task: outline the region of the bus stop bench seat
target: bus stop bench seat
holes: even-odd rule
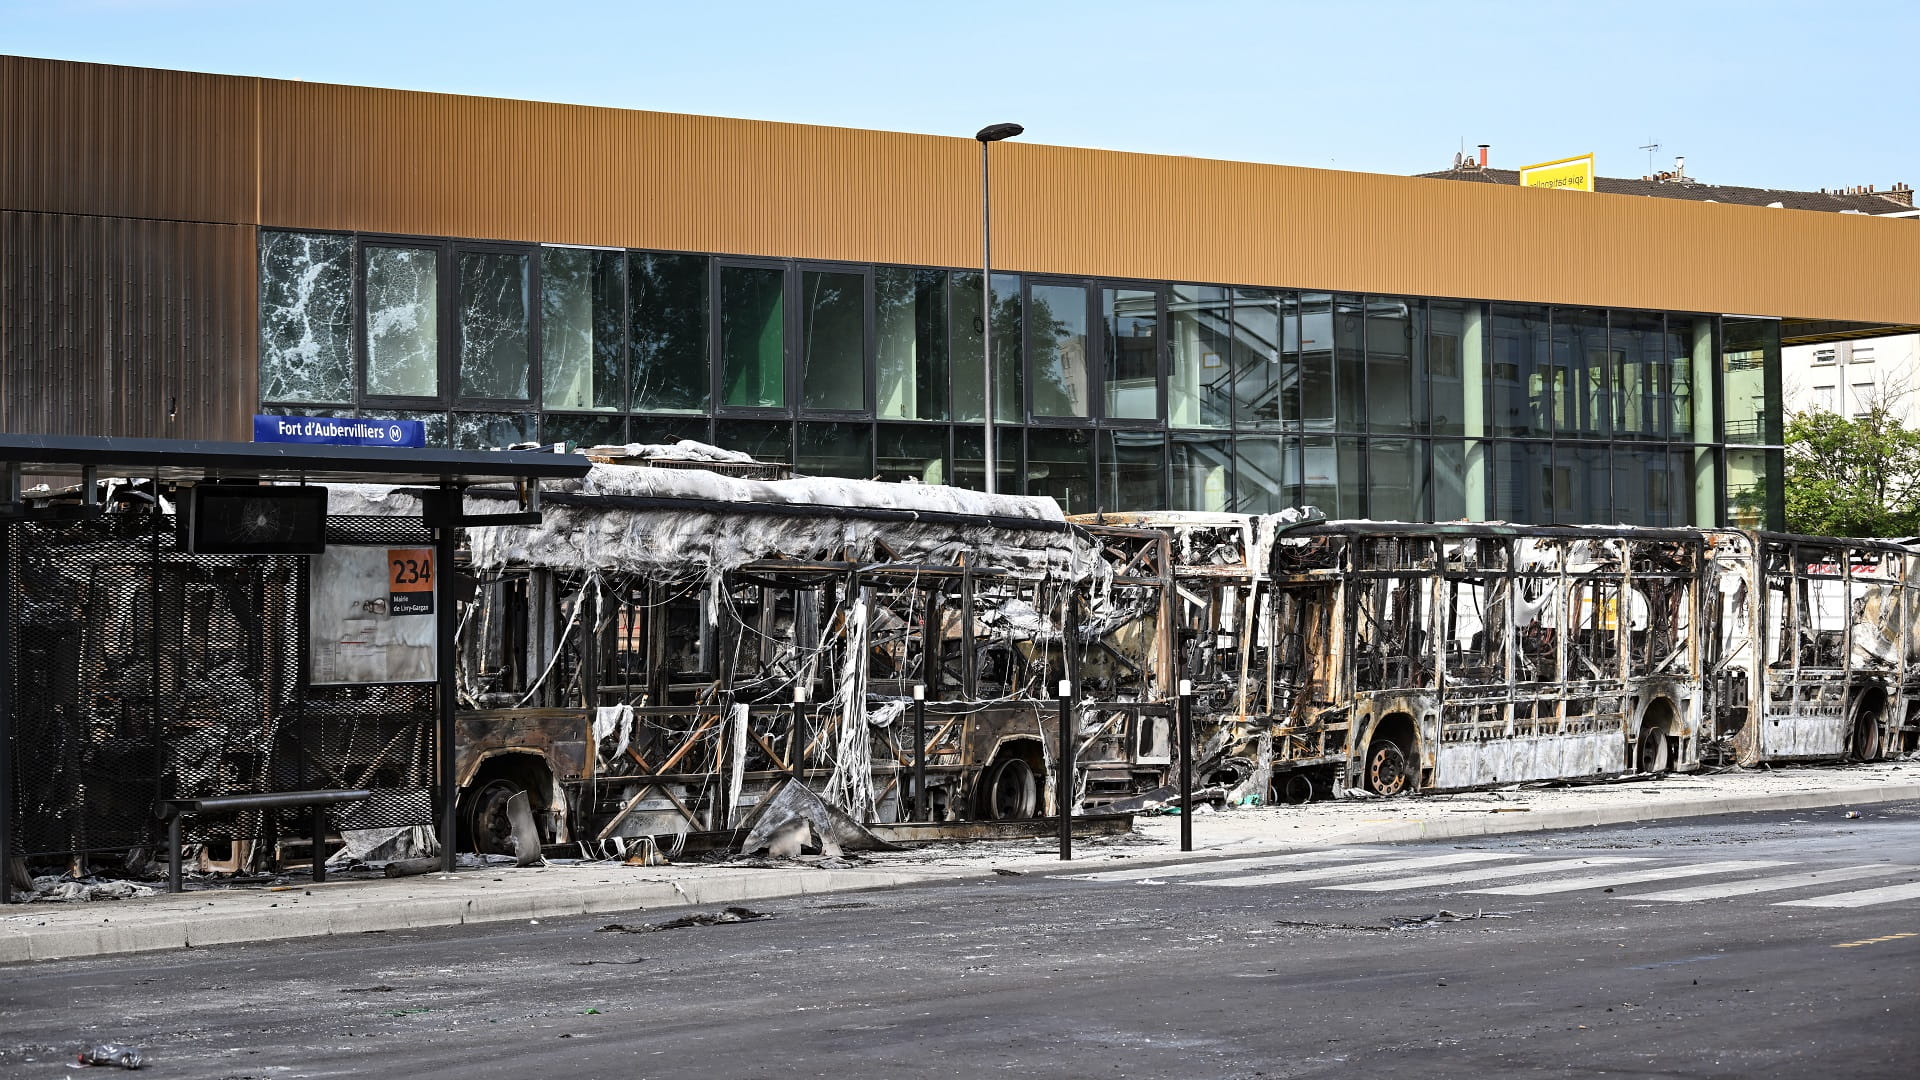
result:
[[[185,815],[228,811],[273,810],[302,806],[311,807],[312,879],[316,883],[325,881],[324,853],[325,809],[330,806],[357,802],[370,798],[371,792],[363,789],[278,792],[198,798],[166,799],[158,803],[159,813],[168,823],[169,871],[167,892],[181,892],[182,866],[182,820]]]

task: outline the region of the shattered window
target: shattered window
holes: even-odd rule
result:
[[[541,345],[543,405],[550,410],[615,411],[622,407],[625,304],[625,258],[624,253],[582,249],[545,249],[541,255]]]
[[[345,403],[353,401],[352,337],[353,243],[351,236],[264,231],[259,234],[260,395],[263,401]]]
[[[369,395],[431,397],[438,396],[438,253],[436,249],[381,246],[369,246],[364,249],[366,328],[366,391]]]
[[[629,277],[631,289],[631,348],[634,409],[655,412],[705,412],[709,401],[709,260],[702,256],[644,253],[629,255]]]
[[[802,402],[808,410],[857,411],[865,409],[865,278],[863,274],[806,271],[801,274],[802,300]]]
[[[529,395],[530,358],[528,260],[526,255],[483,252],[462,252],[459,257],[460,353],[460,395],[467,398],[526,400]]]
[[[452,448],[470,450],[503,449],[519,443],[533,442],[534,438],[534,416],[525,414],[481,413],[454,413],[452,425]]]
[[[721,345],[726,406],[782,408],[785,404],[785,341],[784,272],[780,269],[730,266],[721,268]]]

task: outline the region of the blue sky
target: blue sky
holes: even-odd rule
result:
[[[1640,176],[1649,168],[1644,143],[1659,142],[1658,169],[1684,153],[1690,175],[1711,183],[1807,189],[1920,180],[1913,44],[1920,39],[1920,3],[1836,6],[1758,0],[1296,3],[997,0],[860,2],[405,3],[243,3],[226,0],[0,1],[0,53],[966,136],[988,122],[1023,122],[1030,141],[1403,174],[1445,167],[1462,144],[1491,143],[1493,164],[1509,167],[1593,150],[1603,175]]]

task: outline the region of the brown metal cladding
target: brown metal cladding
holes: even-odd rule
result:
[[[255,211],[257,79],[0,56],[0,209],[235,223],[252,221]]]
[[[978,262],[978,145],[973,140],[470,97],[13,59],[0,62],[8,96],[0,208],[253,222],[263,225],[967,267]],[[1012,270],[1897,323],[1920,323],[1920,221],[1559,191],[1057,147],[1020,140],[994,146],[996,264]]]
[[[0,386],[0,426],[7,431],[205,439],[249,439],[248,421],[257,403],[255,231],[253,227],[0,211]]]

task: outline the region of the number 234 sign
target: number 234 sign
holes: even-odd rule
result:
[[[432,614],[434,609],[433,548],[390,548],[387,552],[389,576],[389,614],[395,616]]]

